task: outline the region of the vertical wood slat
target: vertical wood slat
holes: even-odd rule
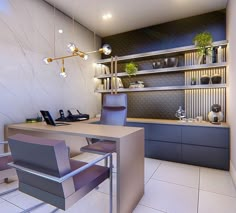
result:
[[[185,104],[186,116],[189,118],[194,118],[198,116],[202,115],[204,120],[208,120],[208,114],[211,110],[211,106],[214,104],[218,104],[221,105],[223,116],[224,114],[224,120],[225,122],[226,112],[225,113],[226,105],[226,99],[225,97],[226,93],[226,89],[224,88],[217,88],[213,89],[204,89],[186,90],[185,93]],[[191,84],[191,80],[194,76],[196,79],[197,84],[200,84],[200,79],[203,74],[207,75],[210,77],[214,75],[215,74],[220,74],[222,78],[221,84],[225,84],[226,82],[226,68],[214,68],[212,69],[197,70],[185,72],[185,85],[189,85]],[[192,55],[188,53],[185,54],[185,65],[193,65],[198,63],[197,56],[197,52],[193,52],[193,54]],[[223,53],[222,60],[226,62],[226,48],[223,48],[222,55]],[[210,83],[211,85],[211,80]]]

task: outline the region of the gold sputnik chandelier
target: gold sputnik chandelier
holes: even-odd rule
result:
[[[94,53],[98,53],[96,52],[102,53],[106,55],[110,55],[112,51],[112,49],[110,45],[108,44],[104,44],[100,49],[93,51],[88,52],[84,52],[78,49],[74,43],[70,43],[67,45],[67,49],[70,54],[71,52],[71,55],[64,56],[58,57],[53,58],[49,57],[43,59],[46,65],[52,62],[57,60],[61,60],[62,61],[62,65],[61,69],[60,76],[65,77],[66,77],[65,69],[64,64],[64,59],[65,59],[78,56],[86,60],[88,59],[88,55]]]

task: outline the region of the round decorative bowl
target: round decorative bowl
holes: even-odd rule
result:
[[[176,67],[178,64],[178,58],[176,57],[171,57],[169,58],[168,58],[167,62],[167,66],[170,67]]]
[[[216,74],[211,77],[212,84],[220,84],[221,83],[221,79],[222,79],[220,75],[218,74]]]
[[[210,77],[208,75],[205,75],[201,76],[200,80],[201,84],[209,84],[210,80]]]

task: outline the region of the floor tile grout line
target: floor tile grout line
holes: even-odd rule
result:
[[[235,197],[229,195],[217,193],[217,192],[208,191],[206,190],[200,189],[200,191],[202,191],[212,193],[217,195],[221,195],[226,197],[230,197],[231,198],[236,199],[236,195]]]
[[[20,191],[18,189],[19,193],[12,196],[10,198],[13,198],[19,195],[20,193]],[[9,198],[7,198],[1,197],[1,199],[5,200],[3,201],[8,201]],[[10,192],[13,193],[15,192]],[[3,195],[6,196],[8,195]]]
[[[162,164],[162,160],[160,163],[154,171],[150,177],[149,180],[152,179],[153,176],[157,171],[161,165]]]
[[[149,178],[153,180],[162,182],[171,184],[179,186],[186,187],[192,189],[198,190],[198,188],[196,188],[184,185],[170,182],[168,181],[161,180],[153,178]]]
[[[201,174],[201,170],[199,166],[199,179],[198,188],[198,192],[197,205],[197,213],[199,212],[199,208],[200,196],[200,188]]]
[[[15,206],[15,207],[19,208],[24,211],[25,209],[17,205],[16,204],[6,200],[6,202],[7,202]]]
[[[151,207],[144,204],[138,204],[137,207],[138,205],[142,206],[155,210],[159,211],[163,213],[168,213],[162,210]]]

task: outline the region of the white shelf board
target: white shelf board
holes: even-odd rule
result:
[[[121,61],[133,59],[146,57],[162,55],[175,53],[184,52],[188,51],[195,50],[197,49],[195,45],[192,45],[188,46],[180,47],[168,49],[163,50],[153,51],[143,53],[128,55],[124,56],[120,56],[118,57],[118,61]],[[223,40],[221,41],[217,41],[212,43],[213,46],[221,46],[229,44],[227,40]],[[100,64],[104,63],[108,63],[110,62],[110,58],[106,59],[102,59],[97,61],[96,63]]]
[[[137,92],[154,91],[159,91],[176,90],[184,90],[201,89],[209,89],[222,88],[226,88],[226,84],[200,84],[202,85],[198,85],[180,86],[171,86],[157,87],[153,87],[135,88],[121,88],[116,92]],[[110,90],[95,90],[95,92],[100,93],[109,93],[112,91]]]
[[[228,66],[226,62],[221,62],[223,63],[213,63],[209,64],[193,65],[189,66],[173,67],[165,68],[155,69],[145,70],[141,70],[136,73],[136,75],[140,75],[155,74],[161,73],[174,72],[190,71],[204,69],[219,68]],[[94,77],[100,79],[107,78],[111,77],[111,74],[106,74],[102,75],[99,75]],[[125,72],[119,72],[121,73],[117,73],[118,78],[119,77],[124,77],[129,75]]]

